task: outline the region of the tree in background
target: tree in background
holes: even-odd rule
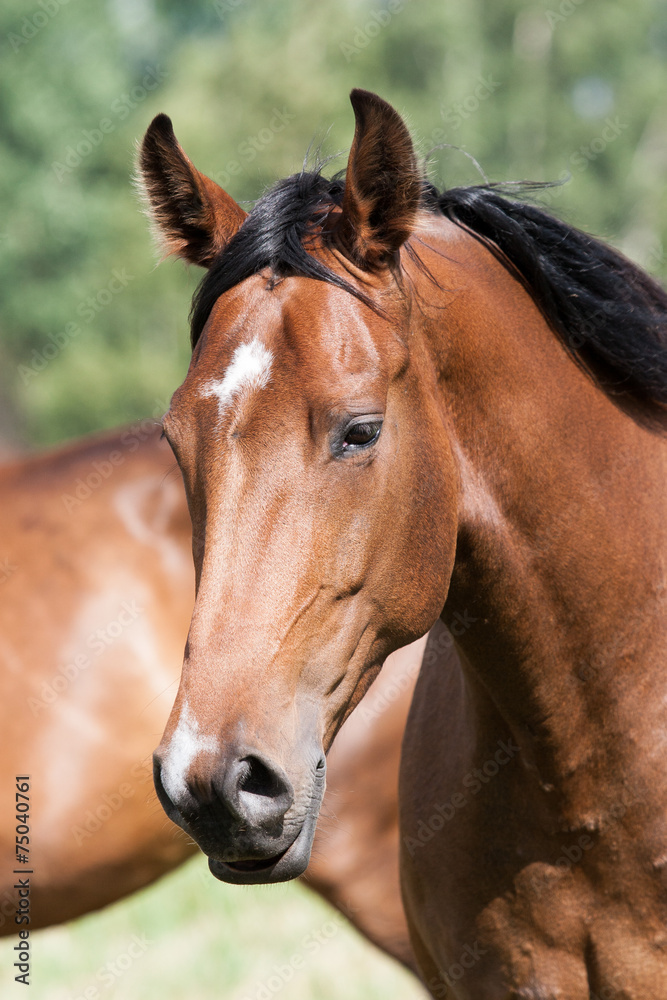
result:
[[[0,114],[3,170],[0,176],[0,283],[3,289],[0,334],[0,435],[17,444],[50,442],[163,411],[188,362],[187,303],[199,275],[170,260],[155,270],[150,242],[129,182],[135,143],[157,111],[169,112],[181,142],[196,163],[240,200],[251,201],[273,180],[299,169],[310,144],[330,154],[348,149],[354,124],[346,95],[354,85],[376,90],[406,114],[433,179],[448,186],[482,180],[472,156],[491,180],[560,179],[566,182],[542,196],[552,210],[583,228],[607,238],[660,277],[666,273],[663,181],[667,159],[667,112],[664,64],[667,51],[667,6],[663,0],[539,0],[535,1],[343,0],[115,0],[91,6],[72,0],[6,0],[0,12]],[[342,169],[343,155],[328,168]]]

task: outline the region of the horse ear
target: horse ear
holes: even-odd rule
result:
[[[225,246],[242,225],[247,213],[217,184],[196,169],[179,145],[174,134],[171,121],[167,115],[159,114],[151,123],[140,146],[138,160],[139,182],[145,193],[149,213],[166,256],[176,254],[187,261],[205,267],[209,267],[217,253]]]
[[[355,132],[347,166],[340,234],[344,247],[353,261],[365,269],[372,270],[388,265],[395,254],[413,231],[421,194],[422,181],[410,135],[401,117],[389,104],[371,92],[355,89],[350,96],[356,119]]]

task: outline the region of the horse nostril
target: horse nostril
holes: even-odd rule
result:
[[[254,754],[239,759],[228,775],[226,802],[240,820],[256,825],[263,825],[281,820],[293,802],[293,790],[286,776],[281,769],[262,760]]]
[[[245,829],[260,828],[275,835],[275,827],[281,823],[294,801],[293,789],[283,769],[253,754],[235,758],[226,768],[222,765],[212,779],[203,780],[206,774],[189,768],[187,773],[170,771],[171,760],[164,761],[159,750],[154,755],[154,784],[159,801],[170,819],[188,831],[193,823],[200,830],[212,826]]]
[[[238,778],[238,787],[239,791],[255,795],[277,798],[286,792],[286,784],[280,777],[258,758],[253,756],[248,756],[240,761],[241,766]]]

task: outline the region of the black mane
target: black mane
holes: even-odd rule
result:
[[[616,250],[560,220],[536,205],[507,196],[502,186],[488,185],[455,188],[441,193],[425,183],[423,203],[428,210],[441,213],[480,240],[522,282],[569,353],[610,394],[620,394],[645,408],[662,410],[667,404],[667,294],[657,283]],[[196,343],[219,295],[268,266],[276,277],[299,275],[332,283],[365,300],[363,294],[307,251],[307,238],[333,208],[341,205],[345,186],[341,179],[326,180],[319,172],[303,172],[279,182],[258,201],[241,228],[206,273],[194,297],[191,315],[192,343]]]
[[[328,180],[319,173],[304,171],[276,183],[255,205],[234,237],[221,252],[205,275],[194,296],[191,313],[191,340],[194,347],[216,301],[221,295],[247,278],[269,267],[276,277],[295,275],[313,278],[337,285],[362,298],[355,288],[309,253],[303,244],[310,234],[321,224],[332,209],[342,205],[344,185],[339,179]]]

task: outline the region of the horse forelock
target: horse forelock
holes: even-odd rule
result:
[[[294,275],[312,278],[336,285],[365,300],[363,293],[311,252],[308,247],[316,240],[326,242],[326,224],[332,212],[340,210],[344,189],[344,183],[336,178],[326,180],[319,171],[305,171],[277,182],[256,204],[237,233],[218,255],[204,277],[193,299],[191,314],[191,341],[195,346],[218,298],[227,291],[266,268],[271,270],[273,279]]]

